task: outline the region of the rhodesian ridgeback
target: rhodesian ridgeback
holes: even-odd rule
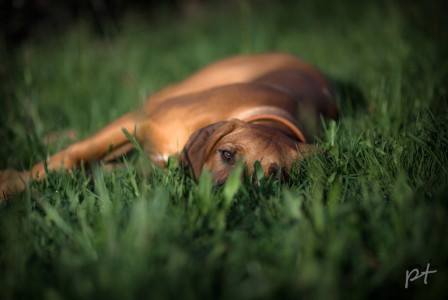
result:
[[[107,161],[131,151],[134,147],[124,133],[124,128],[133,135],[142,147],[152,163],[161,165],[170,155],[178,154],[185,166],[190,166],[196,180],[205,167],[210,171],[214,180],[219,184],[223,184],[239,159],[244,159],[251,174],[254,162],[259,161],[266,176],[290,167],[293,162],[303,158],[313,151],[314,146],[308,142],[312,134],[312,126],[321,123],[321,116],[328,118],[337,118],[338,112],[334,99],[334,92],[324,75],[315,68],[292,55],[281,53],[266,54],[234,57],[213,63],[183,81],[163,89],[150,96],[141,108],[119,118],[89,138],[71,145],[34,166],[30,171],[5,170],[0,173],[0,191],[2,195],[23,189],[27,180],[43,180],[46,170],[67,170],[95,161]]]

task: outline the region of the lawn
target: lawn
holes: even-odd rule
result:
[[[43,182],[33,182],[13,200],[0,200],[0,299],[34,298],[57,299],[141,299],[270,299],[291,298],[346,299],[350,298],[443,299],[448,295],[448,68],[445,17],[442,2],[384,1],[360,3],[319,1],[233,1],[208,4],[194,16],[163,8],[154,9],[148,14],[130,11],[120,18],[120,27],[111,33],[97,34],[88,20],[82,18],[63,29],[47,28],[36,33],[13,49],[0,48],[0,168],[26,169],[74,141],[62,132],[74,130],[77,139],[88,137],[119,116],[141,105],[149,94],[188,75],[211,62],[231,55],[275,51],[292,53],[319,67],[332,81],[338,90],[342,117],[338,122],[329,122],[317,142],[325,151],[292,168],[290,182],[282,183],[271,178],[254,183],[238,181],[240,167],[223,187],[214,186],[208,173],[203,173],[197,184],[173,159],[165,169],[150,168],[145,157],[136,153],[125,158],[127,169],[110,172],[101,165],[65,173],[50,173]],[[58,141],[47,141],[56,133],[60,134]],[[425,270],[438,271],[418,278]]]

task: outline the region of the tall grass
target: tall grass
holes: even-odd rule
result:
[[[283,184],[271,178],[252,183],[237,180],[243,171],[240,167],[223,187],[212,185],[210,174],[204,172],[197,183],[172,159],[165,169],[150,169],[143,155],[124,158],[126,169],[110,172],[100,165],[68,174],[50,173],[43,182],[33,182],[13,201],[0,201],[0,299],[25,298],[183,298],[307,298],[338,299],[371,297],[443,299],[447,292],[448,243],[447,182],[448,156],[448,108],[446,98],[447,61],[442,59],[444,47],[414,24],[411,12],[419,7],[387,3],[362,4],[314,2],[284,3],[244,1],[213,5],[206,14],[191,18],[160,12],[157,19],[149,21],[138,15],[129,15],[118,34],[103,39],[93,34],[88,24],[81,22],[62,34],[32,38],[15,52],[2,55],[8,74],[2,88],[0,167],[27,168],[72,142],[67,138],[50,145],[43,143],[45,134],[69,128],[76,130],[79,138],[87,137],[115,118],[143,103],[147,95],[190,74],[213,60],[234,54],[273,51],[291,52],[318,66],[341,87],[342,120],[328,123],[318,142],[326,151],[298,164],[291,172],[291,181]],[[428,264],[437,272],[410,282],[405,290],[406,271],[417,268],[423,272]]]

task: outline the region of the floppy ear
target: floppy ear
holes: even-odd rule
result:
[[[314,144],[308,144],[304,135],[300,129],[298,124],[283,117],[276,115],[267,113],[253,116],[244,119],[245,122],[250,123],[259,122],[266,123],[279,129],[283,131],[287,134],[294,137],[300,142],[296,144],[296,149],[290,149],[290,153],[288,154],[290,159],[286,164],[288,169],[292,162],[297,159],[304,159],[315,154],[318,150]]]
[[[271,114],[261,114],[259,115],[252,116],[244,119],[244,122],[248,123],[261,122],[268,122],[269,124],[282,130],[286,133],[295,137],[302,143],[306,143],[305,137],[299,128],[299,125],[292,122],[283,117]]]
[[[223,121],[212,124],[196,131],[191,135],[182,152],[182,159],[184,166],[191,166],[195,179],[198,180],[199,176],[206,161],[213,147],[221,138],[234,130],[241,121],[233,119],[229,121]]]

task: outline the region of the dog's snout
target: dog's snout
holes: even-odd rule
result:
[[[279,169],[279,168],[277,163],[271,163],[268,168],[268,170],[267,175],[269,176],[273,174],[277,174]]]

